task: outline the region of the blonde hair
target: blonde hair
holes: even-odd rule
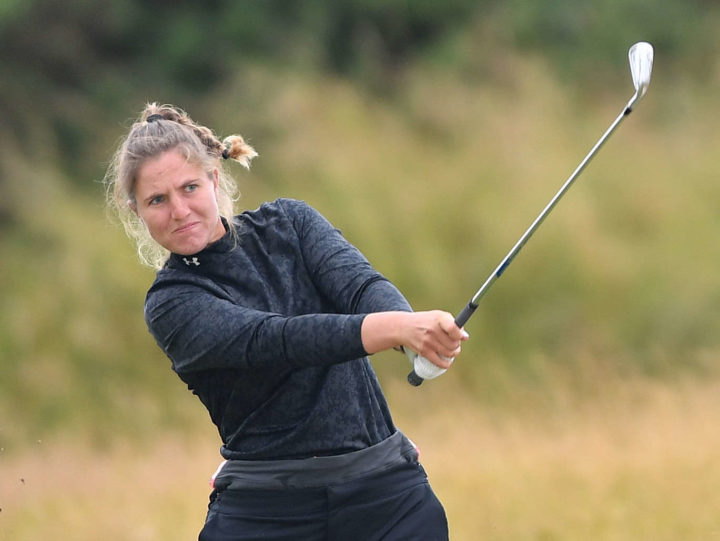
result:
[[[221,140],[207,127],[197,124],[182,110],[174,106],[148,103],[115,153],[104,179],[106,186],[106,198],[108,206],[118,217],[129,237],[135,242],[139,258],[142,263],[157,269],[162,267],[168,256],[168,251],[157,243],[150,235],[148,229],[133,209],[135,201],[135,186],[140,168],[148,160],[170,150],[180,150],[189,162],[201,166],[209,175],[216,167],[219,173],[218,206],[220,215],[230,219],[234,212],[234,204],[239,195],[235,180],[223,170],[221,159],[233,159],[249,169],[251,161],[258,153],[238,135],[232,135]]]

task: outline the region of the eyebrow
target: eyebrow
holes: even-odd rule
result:
[[[197,184],[201,180],[201,176],[197,178],[189,179],[183,182],[180,186],[181,190],[191,184]],[[154,199],[160,196],[164,196],[166,194],[159,192],[154,192],[143,200],[146,204],[150,202]]]

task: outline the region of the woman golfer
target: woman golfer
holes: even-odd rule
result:
[[[223,160],[232,159],[248,167],[256,152],[238,135],[220,141],[209,128],[194,123],[184,111],[172,106],[148,104],[119,147],[107,175],[109,201],[136,242],[141,259],[159,270],[145,300],[145,318],[150,331],[172,363],[172,368],[208,410],[222,440],[221,452],[226,461],[215,478],[207,518],[199,540],[447,540],[446,514],[429,485],[413,444],[395,427],[368,355],[391,348],[408,348],[447,369],[467,335],[455,325],[451,314],[439,311],[413,312],[404,297],[322,215],[300,200],[279,199],[233,217],[234,182],[223,170]]]

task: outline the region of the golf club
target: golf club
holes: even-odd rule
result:
[[[648,42],[638,42],[631,47],[628,54],[632,77],[635,89],[635,93],[618,116],[539,215],[497,267],[490,275],[457,317],[454,321],[458,327],[463,327],[477,309],[479,301],[493,284],[504,272],[523,247],[602,146],[626,116],[632,112],[634,106],[645,94],[650,83],[654,53],[653,48]],[[408,382],[414,386],[418,386],[426,379],[431,379],[444,373],[445,369],[440,368],[421,356],[411,352],[407,354],[413,363],[414,368],[408,376]]]

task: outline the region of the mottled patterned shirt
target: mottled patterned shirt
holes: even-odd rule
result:
[[[362,449],[386,439],[396,430],[378,381],[361,342],[361,323],[368,313],[389,310],[411,311],[406,299],[328,221],[306,203],[289,199],[280,199],[237,216],[224,226],[236,229],[194,256],[171,255],[147,294],[144,315],[150,331],[171,361],[173,369],[207,408],[221,436],[223,457],[231,459],[280,459],[335,455]]]

